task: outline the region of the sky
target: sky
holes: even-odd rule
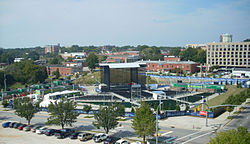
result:
[[[232,34],[234,43],[250,38],[250,0],[0,0],[0,47],[5,48],[23,48],[39,46],[51,45],[59,43],[64,46],[78,45],[83,46],[93,45],[97,46],[106,45],[114,45],[121,46],[130,45],[135,46],[139,45],[160,46],[183,46],[196,43],[202,44],[210,42],[219,42],[219,34],[227,33]]]

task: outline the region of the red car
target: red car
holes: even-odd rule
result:
[[[24,130],[22,129],[28,125],[25,124],[23,124],[18,127],[19,130]]]

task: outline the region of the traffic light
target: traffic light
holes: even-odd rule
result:
[[[197,112],[197,110],[195,106],[194,112]]]
[[[160,132],[159,134],[158,132],[158,136],[161,136]],[[157,136],[157,133],[155,133],[155,136]]]
[[[227,111],[229,111],[229,106],[227,106]]]
[[[198,111],[200,111],[200,106],[198,106]]]

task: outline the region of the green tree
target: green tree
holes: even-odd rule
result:
[[[93,71],[95,69],[96,65],[99,61],[98,60],[98,56],[93,52],[91,52],[86,59],[86,64],[91,71]]]
[[[162,104],[161,109],[162,110],[166,110],[165,105],[166,104]]]
[[[135,111],[134,107],[131,107],[131,113],[135,113]]]
[[[151,109],[149,105],[144,102],[142,102],[140,107],[136,110],[135,115],[135,116],[132,121],[132,128],[135,130],[136,134],[143,138],[143,143],[145,143],[146,137],[147,136],[152,136],[155,132],[155,116],[153,115],[153,111]]]
[[[172,106],[170,102],[169,105],[168,110],[172,110]]]
[[[246,39],[245,38],[244,42],[250,42],[250,38]]]
[[[242,127],[238,127],[236,131],[235,129],[224,131],[226,132],[222,132],[222,131],[218,133],[216,133],[216,137],[214,138],[210,138],[209,144],[225,144],[223,143],[230,144],[248,144],[250,141],[250,134],[247,130],[246,128]]]
[[[180,111],[180,105],[177,105],[176,107],[176,111]]]
[[[3,107],[6,108],[9,104],[7,100],[3,100],[2,103]]]
[[[16,104],[14,108],[15,108],[15,114],[19,116],[20,117],[24,118],[28,121],[28,125],[30,125],[30,122],[33,117],[34,117],[35,113],[37,113],[39,110],[39,103],[37,106],[37,104],[33,102],[33,100],[27,97],[23,97],[25,98],[19,98],[16,102]]]
[[[107,55],[103,55],[99,56],[98,61],[99,59],[99,62],[105,61],[107,59]]]
[[[63,62],[64,60],[60,55],[56,55],[56,56],[49,60],[48,63],[51,64],[61,64],[62,60]]]
[[[119,104],[115,102],[113,105],[115,112],[116,114],[117,112],[117,116],[119,116],[123,117],[125,114],[125,106],[121,104]]]
[[[104,129],[107,135],[110,130],[110,129],[114,129],[118,125],[117,116],[118,116],[113,106],[110,105],[105,107],[103,106],[102,106],[99,108],[99,112],[97,114],[95,111],[94,115],[94,119],[97,120],[93,122],[93,125],[97,127],[99,130],[102,126]]]
[[[68,62],[72,62],[73,60],[73,58],[72,57],[68,57],[67,60]]]
[[[55,75],[56,79],[59,79],[60,75],[59,69],[57,67],[57,70],[53,72],[53,75]]]
[[[141,59],[147,59],[154,60],[158,60],[163,58],[163,55],[161,53],[160,48],[152,47],[147,47],[149,48],[145,48],[141,49],[140,54]]]
[[[185,110],[188,111],[190,108],[188,104],[186,104],[186,106]]]
[[[51,124],[60,125],[62,128],[63,129],[65,125],[68,126],[66,125],[72,126],[72,123],[76,122],[76,120],[79,115],[77,112],[73,111],[76,107],[77,105],[71,100],[65,99],[65,98],[58,101],[57,101],[54,103],[49,104],[48,109],[49,114],[50,112],[50,116],[47,120],[47,124]]]
[[[189,76],[192,76],[193,75],[191,71],[189,74]]]
[[[35,65],[32,61],[26,60],[28,61],[24,61],[17,63],[12,64],[5,69],[6,73],[7,73],[13,77],[15,82],[19,82],[23,84],[32,84],[40,82],[40,83],[45,81],[44,80],[48,77],[47,73],[46,68],[45,66],[39,66]]]
[[[195,77],[199,76],[198,75],[197,71],[195,74]]]
[[[179,56],[179,55],[181,51],[181,49],[179,48],[173,48],[170,50],[170,54],[173,56]]]
[[[83,111],[84,111],[88,114],[92,108],[92,106],[90,105],[85,105],[83,109]]]

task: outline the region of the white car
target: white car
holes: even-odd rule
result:
[[[98,133],[100,134],[96,134],[93,138],[94,141],[96,142],[100,142],[105,140],[108,136],[109,135],[102,133]]]
[[[41,128],[36,130],[36,133],[38,134],[42,134],[48,129],[45,127],[41,127]]]
[[[141,142],[137,141],[135,142],[130,143],[132,144],[141,144]]]
[[[124,140],[120,139],[122,140],[118,140],[115,144],[130,144],[128,141]]]

